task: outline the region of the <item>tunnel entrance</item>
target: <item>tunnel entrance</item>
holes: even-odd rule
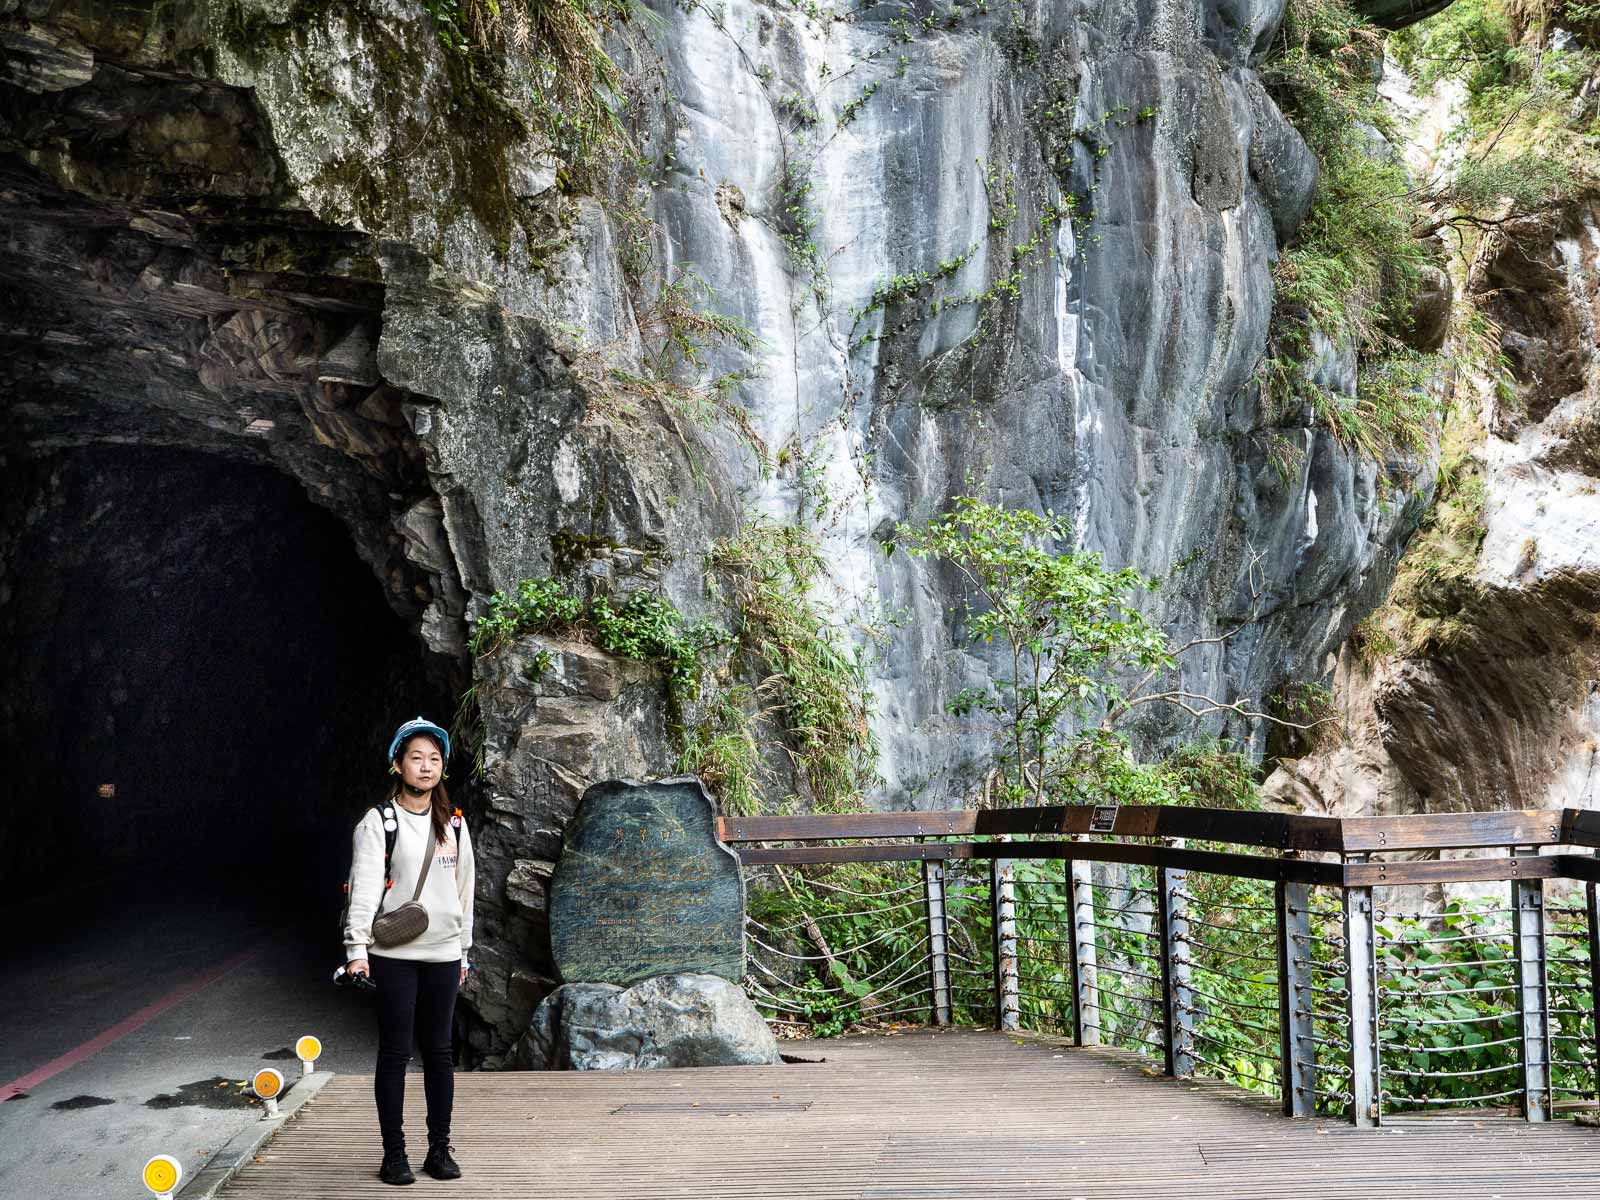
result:
[[[186,1145],[193,1167],[233,1132],[187,1103],[270,1062],[295,1070],[290,1045],[304,1032],[322,1037],[329,1070],[372,1069],[371,999],[331,987],[352,825],[386,787],[382,751],[397,722],[421,713],[447,723],[467,665],[466,620],[482,537],[470,503],[438,491],[423,438],[438,402],[387,378],[379,363],[388,305],[387,248],[366,231],[321,219],[296,191],[253,94],[195,74],[187,32],[131,57],[112,25],[43,33],[1,90],[10,150],[1,155],[0,353],[0,753],[0,916],[0,1194],[104,1176],[128,1147]],[[455,801],[470,809],[466,771],[450,778]]]
[[[109,993],[106,1016],[134,1010],[166,981],[199,971],[266,937],[275,977],[323,989],[341,954],[336,928],[353,824],[384,789],[383,750],[396,723],[421,712],[448,723],[449,690],[335,516],[312,503],[299,483],[272,468],[192,450],[101,445],[10,464],[0,529],[0,725],[13,774],[0,816],[0,876],[23,937],[0,957],[4,975],[61,963],[63,991]],[[60,1003],[48,970],[33,981],[35,1009]],[[73,953],[92,963],[95,984],[71,983]]]

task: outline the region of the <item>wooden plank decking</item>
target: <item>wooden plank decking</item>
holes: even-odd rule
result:
[[[1288,1120],[1270,1102],[1215,1083],[1154,1078],[1142,1062],[1118,1051],[1073,1048],[1052,1039],[977,1031],[920,1031],[785,1045],[786,1051],[823,1062],[768,1067],[608,1073],[458,1073],[453,1141],[466,1178],[445,1184],[419,1174],[425,1140],[420,1076],[408,1077],[407,1126],[419,1183],[404,1195],[447,1194],[455,1200],[516,1196],[528,1200],[630,1200],[803,1197],[813,1200],[954,1200],[1007,1197],[1053,1200],[1171,1197],[1239,1200],[1284,1198],[1473,1200],[1600,1197],[1600,1132],[1560,1121],[1538,1126],[1499,1116],[1411,1118],[1375,1131],[1358,1131],[1333,1120]],[[313,1200],[397,1194],[376,1180],[379,1146],[369,1077],[334,1079],[225,1189],[227,1200]]]

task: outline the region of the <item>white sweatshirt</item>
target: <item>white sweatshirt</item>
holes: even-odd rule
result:
[[[355,828],[353,839],[349,907],[344,935],[346,960],[368,957],[369,950],[384,957],[433,962],[464,959],[471,945],[475,872],[473,848],[465,826],[448,826],[445,843],[433,843],[430,813],[414,814],[395,801],[398,830],[391,866],[394,885],[384,893],[384,831],[378,809],[369,810]],[[435,858],[418,900],[429,913],[428,927],[415,941],[383,948],[372,943],[371,926],[377,912],[395,909],[412,899],[427,845],[435,845]]]

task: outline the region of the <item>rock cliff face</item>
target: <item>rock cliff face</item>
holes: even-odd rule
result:
[[[1419,543],[1426,556],[1407,574],[1375,627],[1378,652],[1350,649],[1341,658],[1337,690],[1348,742],[1285,765],[1272,788],[1295,804],[1347,815],[1596,805],[1600,798],[1595,731],[1600,720],[1600,457],[1596,454],[1600,414],[1600,205],[1583,195],[1554,215],[1513,221],[1486,241],[1468,285],[1495,324],[1509,377],[1499,388],[1483,377],[1465,380],[1476,416],[1470,471],[1475,472],[1468,537],[1448,544]]]
[[[883,807],[949,804],[969,790],[983,739],[944,712],[947,698],[996,669],[961,636],[955,579],[883,551],[894,522],[930,517],[968,483],[1007,503],[1071,513],[1081,542],[1151,574],[1188,564],[1151,603],[1180,638],[1244,629],[1187,663],[1187,682],[1221,697],[1260,696],[1321,664],[1381,596],[1432,489],[1431,464],[1365,461],[1300,413],[1268,423],[1254,382],[1271,310],[1270,263],[1311,202],[1318,166],[1255,72],[1283,14],[1275,0],[1160,0],[938,9],[867,5],[846,14],[738,0],[658,6],[616,46],[632,80],[638,157],[591,186],[571,178],[538,135],[535,83],[510,69],[491,88],[440,45],[428,15],[403,0],[235,0],[127,7],[86,0],[0,0],[0,189],[7,463],[69,461],[90,447],[177,446],[285,471],[336,517],[441,670],[467,682],[466,624],[492,591],[569,566],[612,590],[658,589],[689,614],[705,613],[701,550],[752,513],[808,527],[824,546],[827,601],[869,657]],[[475,813],[483,862],[474,1044],[499,1056],[549,984],[542,892],[566,816],[591,779],[672,771],[654,674],[579,645],[551,644],[554,668],[537,670],[532,639],[475,664],[487,770]],[[708,307],[744,322],[760,344],[711,346],[703,369],[732,380],[730,422],[695,422],[656,406],[615,404],[596,365],[642,370],[663,285],[693,271]],[[1563,580],[1553,535],[1529,568],[1505,550],[1505,572]],[[1170,717],[1141,731],[1151,741],[1197,732]],[[1553,445],[1520,457],[1523,470],[1555,470]]]

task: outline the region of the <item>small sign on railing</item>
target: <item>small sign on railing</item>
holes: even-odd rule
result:
[[[1114,832],[1119,805],[1115,804],[1093,806],[1088,827],[1090,833],[1104,833],[1109,834]]]

